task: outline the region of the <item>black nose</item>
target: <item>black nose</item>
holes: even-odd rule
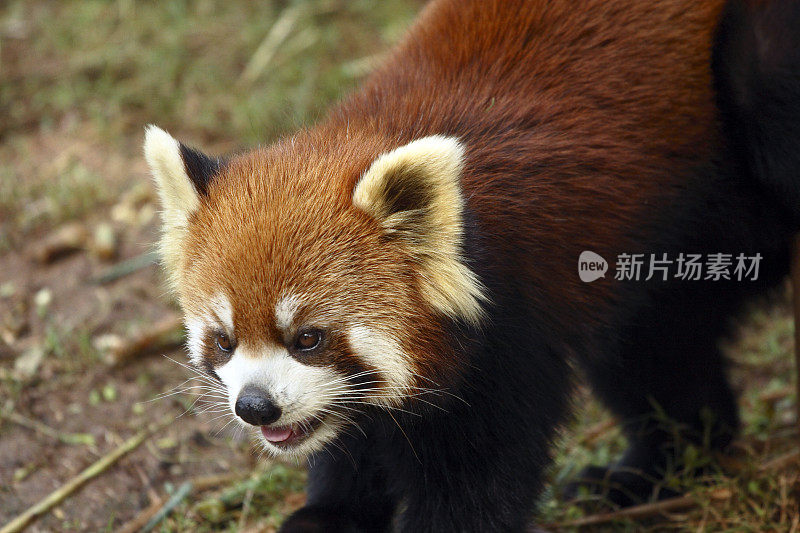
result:
[[[268,394],[260,390],[251,388],[246,388],[240,394],[235,404],[235,413],[246,422],[253,425],[260,426],[271,424],[280,418],[281,414],[281,410],[268,395]]]

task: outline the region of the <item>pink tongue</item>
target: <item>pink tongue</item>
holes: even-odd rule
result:
[[[282,442],[288,439],[292,435],[292,430],[290,426],[287,426],[272,428],[266,426],[262,426],[261,431],[266,440],[270,442]]]

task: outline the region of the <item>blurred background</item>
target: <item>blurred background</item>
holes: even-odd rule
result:
[[[168,2],[7,0],[0,3],[0,527],[22,514],[39,515],[29,531],[273,531],[287,513],[304,504],[304,468],[261,457],[246,433],[234,428],[185,365],[178,308],[168,294],[151,252],[158,228],[156,200],[141,152],[144,125],[154,123],[212,155],[259,145],[318,119],[332,102],[354,87],[411,22],[423,3],[417,0],[227,1]],[[655,510],[633,518],[624,513],[594,514],[558,500],[558,488],[587,462],[608,463],[625,445],[612,418],[579,387],[576,415],[562,435],[541,513],[543,523],[553,530],[797,530],[800,519],[800,467],[792,375],[792,324],[787,290],[750,310],[728,349],[734,381],[741,394],[745,429],[731,456],[716,459],[690,447],[685,460],[708,471],[706,479],[694,483],[677,474],[669,483],[688,491],[683,507],[666,512]],[[36,509],[37,502],[58,490],[54,505]],[[89,467],[85,482],[79,488],[72,480]]]

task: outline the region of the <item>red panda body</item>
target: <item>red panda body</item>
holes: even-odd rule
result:
[[[716,343],[744,299],[776,285],[786,273],[794,205],[777,206],[773,192],[783,186],[798,190],[767,166],[754,171],[752,161],[785,157],[753,143],[741,123],[741,87],[760,82],[757,75],[738,66],[736,31],[714,34],[722,16],[729,27],[745,28],[764,13],[734,1],[723,16],[724,1],[465,1],[432,1],[386,62],[319,125],[270,146],[220,162],[186,148],[158,129],[149,130],[146,151],[165,205],[163,257],[186,316],[192,360],[228,389],[231,409],[245,422],[260,427],[267,449],[277,453],[312,456],[308,505],[286,521],[283,531],[384,530],[393,522],[401,531],[522,531],[533,510],[555,429],[567,412],[571,361],[580,362],[597,393],[622,420],[631,445],[618,470],[588,469],[589,478],[608,476],[628,490],[613,490],[606,496],[624,505],[649,496],[665,461],[671,435],[654,421],[654,405],[693,434],[709,430],[713,447],[725,446],[739,423]],[[577,276],[578,257],[591,250],[613,264],[620,254],[654,254],[676,260],[681,253],[762,256],[758,280],[644,280],[615,280],[612,272],[589,284]],[[800,22],[800,13],[787,2],[775,2],[786,16],[772,25]],[[796,74],[800,62],[781,56]],[[711,427],[704,427],[703,411],[712,412]],[[800,134],[784,140],[796,148]]]

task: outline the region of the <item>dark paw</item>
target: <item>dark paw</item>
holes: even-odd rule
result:
[[[355,533],[361,530],[352,523],[348,516],[340,511],[336,511],[328,508],[311,506],[301,508],[289,517],[282,525],[279,530],[279,533]]]
[[[663,480],[638,470],[621,466],[612,468],[607,467],[589,466],[582,471],[574,481],[568,484],[563,493],[565,501],[576,501],[583,504],[596,505],[609,504],[616,507],[627,507],[653,501],[671,498],[681,495],[676,491],[663,486]]]

